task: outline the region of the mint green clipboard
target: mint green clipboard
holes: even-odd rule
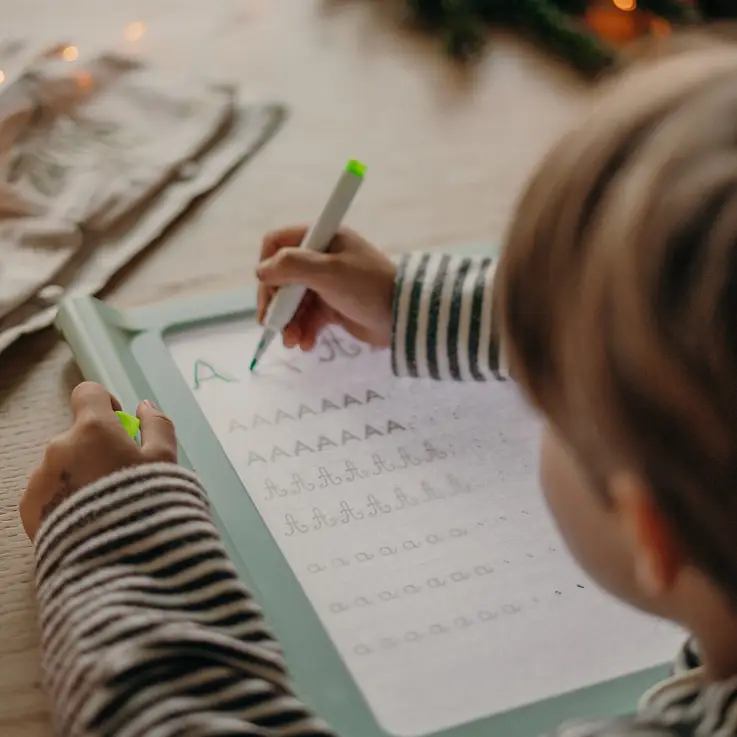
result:
[[[131,310],[117,310],[91,297],[67,299],[62,305],[55,325],[71,347],[85,378],[103,384],[118,397],[129,412],[143,399],[152,399],[172,418],[177,428],[182,464],[197,471],[211,499],[215,519],[229,553],[244,582],[262,606],[268,622],[280,640],[293,677],[297,694],[342,737],[402,737],[385,732],[373,715],[248,494],[169,353],[164,339],[170,334],[251,316],[255,310],[254,289],[170,302]],[[439,732],[433,737],[538,737],[571,718],[599,718],[631,713],[643,691],[668,674],[665,664]],[[464,251],[479,253],[479,246]]]

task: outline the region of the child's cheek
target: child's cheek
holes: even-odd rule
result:
[[[590,577],[615,596],[636,604],[638,597],[634,583],[633,568],[629,553],[622,541],[622,536],[617,519],[608,509],[601,490],[590,488],[578,463],[563,441],[550,428],[543,431],[540,459],[540,481],[549,507],[562,536],[573,556]]]

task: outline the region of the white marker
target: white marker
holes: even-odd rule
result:
[[[344,170],[320,216],[308,232],[300,245],[301,248],[319,252],[325,252],[338,231],[345,216],[364,178],[366,167],[356,160],[350,160]],[[250,372],[254,369],[275,337],[291,322],[307,290],[304,286],[295,284],[279,288],[270,305],[264,320],[264,331],[250,366]]]

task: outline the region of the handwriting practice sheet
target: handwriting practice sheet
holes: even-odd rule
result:
[[[166,339],[170,352],[241,480],[381,726],[390,733],[405,736],[430,733],[665,662],[673,656],[683,637],[678,631],[616,603],[590,583],[570,559],[547,512],[536,478],[540,426],[510,381],[469,384],[393,378],[388,351],[373,351],[339,330],[326,330],[313,352],[288,351],[275,342],[252,376],[247,370],[261,333],[255,322],[244,319],[175,334]]]

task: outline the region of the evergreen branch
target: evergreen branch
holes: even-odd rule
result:
[[[640,9],[649,11],[654,14],[669,21],[677,23],[693,23],[700,20],[700,15],[697,9],[685,0],[639,0],[638,5]]]
[[[703,18],[710,19],[732,19],[737,18],[737,4],[732,0],[700,0],[698,4],[700,12]]]
[[[443,38],[447,52],[454,58],[460,61],[466,61],[479,53],[486,43],[485,30],[483,24],[474,12],[469,0],[408,0],[408,9],[412,17],[422,25]]]
[[[498,0],[485,0],[487,17],[499,16],[500,5],[505,5],[504,11],[498,19],[503,20],[520,32],[531,36],[540,44],[544,46],[587,76],[596,75],[612,65],[617,60],[617,55],[613,48],[599,39],[595,34],[589,31],[579,22],[554,5],[550,0],[515,0],[506,4]]]
[[[560,11],[576,16],[580,16],[584,15],[590,4],[590,0],[555,0],[555,4]]]
[[[520,33],[526,35],[587,76],[595,75],[616,63],[618,56],[616,50],[588,29],[581,20],[590,4],[590,0],[404,0],[411,16],[426,28],[444,39],[447,51],[455,58],[465,61],[478,54],[487,41],[487,32],[490,27],[502,25]],[[704,19],[737,18],[737,0],[638,0],[638,7],[674,23],[697,23]]]

